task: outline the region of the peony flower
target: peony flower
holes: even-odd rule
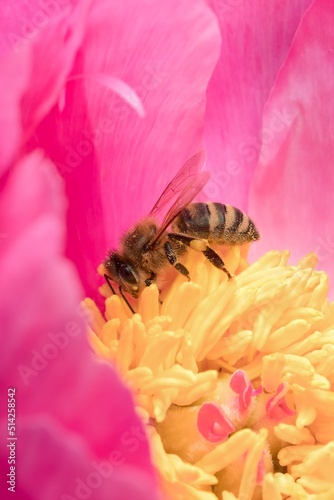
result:
[[[46,162],[52,186],[57,183],[51,163],[55,165],[64,180],[68,202],[66,256],[75,264],[86,294],[99,303],[86,300],[86,307],[92,315],[88,337],[96,354],[92,355],[83,334],[76,355],[60,363],[60,352],[43,382],[22,390],[23,405],[21,438],[36,457],[43,435],[50,451],[45,469],[45,490],[36,489],[34,469],[22,462],[24,494],[33,496],[68,494],[139,498],[148,487],[154,496],[154,482],[143,425],[150,441],[150,448],[163,494],[171,498],[277,498],[333,495],[331,470],[332,428],[332,305],[327,302],[327,276],[315,269],[316,256],[301,257],[312,250],[319,254],[320,267],[332,273],[329,194],[333,181],[329,163],[333,149],[331,131],[332,6],[323,0],[261,3],[191,0],[113,2],[105,0],[68,2],[51,0],[4,7],[5,28],[3,61],[8,77],[4,84],[2,160],[3,194],[26,162],[34,165],[29,177],[39,179],[38,167]],[[186,263],[191,273],[191,283],[178,276],[165,286],[162,305],[155,285],[143,291],[133,315],[117,296],[106,298],[104,315],[97,288],[102,282],[96,271],[108,248],[116,246],[121,234],[140,217],[146,215],[169,180],[193,153],[205,147],[212,179],[204,189],[203,197],[231,203],[251,213],[263,237],[250,251],[261,258],[249,267],[246,248],[220,249],[228,268],[236,277],[229,281],[200,255],[189,252]],[[51,288],[48,270],[29,263],[24,266],[33,282],[40,273],[49,284],[44,302],[25,291],[27,315],[9,338],[18,339],[11,364],[21,387],[30,375],[28,361],[32,346],[45,346],[45,331],[70,322],[81,294],[77,276],[62,255],[60,238],[47,220],[45,230],[57,246],[56,257],[72,271],[54,274],[60,290]],[[99,468],[100,479],[112,464],[111,452],[116,449],[126,460],[96,488],[79,481]],[[24,215],[15,210],[5,226],[18,235],[24,234]],[[53,389],[58,404],[43,405],[46,391],[50,392],[72,359],[70,377]],[[50,472],[64,455],[72,462],[50,486]],[[124,442],[124,434],[135,426],[138,449],[130,450]],[[127,389],[121,385],[111,364],[132,392],[142,424],[135,415]],[[13,293],[3,304],[9,318],[14,318]],[[107,401],[97,423],[91,419],[102,398]],[[20,245],[18,263],[33,252]],[[79,391],[81,404],[72,405],[73,392]],[[292,264],[287,263],[285,248],[291,248]],[[40,197],[42,207],[54,197]],[[74,373],[84,373],[84,384]],[[73,300],[65,299],[64,287]],[[100,291],[107,296],[106,285]]]
[[[328,280],[325,273],[313,270],[317,260],[312,253],[291,265],[287,264],[288,252],[271,251],[249,267],[240,248],[222,250],[226,267],[236,275],[234,284],[201,257],[189,253],[186,265],[190,269],[191,283],[179,276],[164,290],[163,305],[159,304],[159,291],[152,286],[141,294],[135,315],[115,296],[106,299],[104,317],[90,300],[85,302],[96,318],[91,333],[91,342],[99,356],[116,365],[132,389],[151,435],[152,450],[162,489],[166,498],[260,498],[305,498],[309,495],[331,499],[334,491],[331,477],[333,428],[331,424],[333,392],[330,367],[333,324],[333,305],[327,302]],[[288,57],[275,82],[273,77],[262,105],[271,93],[264,112],[263,136],[268,142],[261,143],[257,136],[240,138],[232,127],[232,140],[225,149],[220,138],[228,136],[229,128],[219,111],[219,103],[226,112],[226,86],[219,87],[219,63],[209,84],[205,134],[210,168],[213,172],[212,181],[204,190],[209,196],[223,186],[226,172],[233,192],[233,176],[240,176],[241,167],[251,163],[241,189],[252,189],[255,206],[270,198],[271,168],[273,177],[281,175],[282,166],[293,168],[291,191],[287,185],[281,187],[285,196],[298,203],[293,212],[289,204],[272,211],[281,223],[275,224],[275,219],[264,226],[265,244],[280,247],[286,228],[291,227],[290,238],[295,259],[312,234],[308,225],[303,227],[298,243],[291,236],[296,229],[296,220],[305,204],[299,204],[294,178],[298,171],[295,155],[304,150],[285,146],[294,139],[291,128],[299,117],[298,110],[304,106],[302,91],[293,97],[283,78],[291,78],[288,68],[295,72],[308,45],[306,35],[321,18],[321,26],[327,26],[325,5],[315,2],[286,43],[295,35]],[[322,156],[318,140],[318,127],[324,127],[322,111],[312,109],[316,135],[307,138],[314,143],[313,156]],[[317,50],[325,56],[331,41],[318,34]],[[296,139],[303,140],[308,124],[307,119],[300,124]],[[326,175],[329,153],[326,162],[318,162],[326,182],[333,182]],[[240,140],[233,152],[239,161],[229,157],[234,140]],[[330,222],[328,207],[324,214],[325,232]],[[326,81],[319,73],[319,93]],[[238,206],[249,207],[245,194]],[[270,238],[274,227],[280,241]],[[294,106],[287,111],[283,106],[294,100]],[[226,158],[226,171],[221,170],[222,158]],[[257,109],[258,131],[262,109]],[[311,51],[307,62],[312,75]],[[280,105],[273,99],[279,89]],[[317,249],[317,239],[308,250]],[[329,139],[328,150],[332,152],[333,144]],[[290,99],[283,100],[285,89]],[[269,206],[263,217],[271,213]],[[104,285],[102,294],[109,293]],[[254,116],[249,119],[254,128]],[[243,153],[244,165],[239,160]]]
[[[106,298],[103,316],[90,299],[85,302],[95,319],[90,332],[92,345],[99,356],[116,366],[135,394],[137,404],[150,431],[152,451],[162,490],[167,498],[309,498],[332,498],[334,486],[331,476],[333,439],[332,412],[333,393],[331,364],[333,321],[333,305],[327,302],[328,278],[323,272],[314,270],[318,258],[312,253],[288,265],[289,252],[270,251],[249,267],[246,258],[247,252],[239,248],[221,250],[227,268],[237,276],[232,282],[202,257],[189,250],[186,266],[190,271],[191,283],[180,275],[165,287],[160,305],[158,289],[152,286],[141,294],[134,316],[118,296]],[[257,207],[260,222],[270,214],[271,178],[283,177],[282,168],[291,168],[291,187],[283,182],[279,198],[289,197],[289,202],[275,210],[273,220],[263,225],[265,245],[280,248],[283,241],[289,243],[284,231],[290,235],[293,258],[302,257],[301,250],[318,250],[321,263],[330,268],[329,255],[319,251],[320,236],[305,223],[296,242],[296,219],[305,220],[303,213],[315,206],[303,203],[306,189],[311,187],[310,169],[294,157],[304,152],[306,135],[313,145],[310,155],[323,158],[318,130],[325,126],[322,108],[311,108],[315,137],[308,132],[307,107],[311,99],[301,91],[291,95],[290,78],[297,78],[301,58],[308,69],[310,93],[326,91],[326,72],[313,81],[312,56],[307,35],[314,25],[326,26],[334,11],[327,12],[323,4],[315,2],[301,20],[302,12],[294,12],[295,29],[286,40],[286,53],[280,45],[280,60],[262,101],[267,102],[263,117],[263,145],[255,132],[249,137],[247,132],[236,133],[239,121],[237,112],[228,115],[237,121],[235,128],[225,121],[222,112],[236,100],[235,86],[221,86],[221,63],[229,79],[236,74],[225,70],[230,58],[221,57],[208,87],[205,130],[209,167],[213,173],[211,182],[204,188],[204,194],[219,197],[220,188],[228,187],[227,202],[239,198],[241,208]],[[260,130],[262,110],[257,102],[258,109],[245,109],[251,126]],[[325,57],[332,42],[325,28],[325,38],[318,32],[317,51]],[[318,163],[326,183],[334,181],[327,174],[333,144],[329,138],[327,159]],[[295,178],[302,167],[306,185],[300,184],[301,201],[299,205]],[[326,236],[331,219],[328,205],[323,214],[324,225],[319,228]],[[240,12],[230,13],[230,19],[248,19],[240,6]],[[222,32],[232,30],[225,18],[220,20]],[[268,199],[268,209],[263,213],[258,206]],[[321,202],[325,208],[328,191],[324,188]],[[241,193],[235,194],[233,180],[241,186]],[[111,294],[105,284],[100,292],[107,297]],[[274,78],[285,57],[286,61],[274,83]],[[232,137],[224,149],[221,138]],[[292,146],[294,140],[303,142],[298,148]],[[250,205],[246,195],[249,189],[252,195]],[[299,120],[299,128],[295,134],[295,120]],[[242,168],[247,169],[241,183]],[[297,113],[306,106],[304,114]]]

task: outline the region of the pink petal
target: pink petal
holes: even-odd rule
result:
[[[144,117],[145,113],[142,102],[134,90],[128,85],[123,81],[119,79],[109,75],[101,74],[94,74],[76,75],[71,77],[68,81],[79,80],[79,79],[90,80],[97,82],[116,93],[128,104],[137,112],[140,117]]]
[[[0,172],[6,168],[12,159],[20,137],[22,144],[27,141],[38,123],[55,103],[73,63],[73,60],[82,38],[88,6],[91,0],[78,0],[74,6],[67,2],[31,0],[28,2],[21,0],[14,2],[3,0],[0,15],[0,27],[3,43],[3,53],[0,57],[1,66],[4,77],[0,88],[2,95],[9,96],[1,122],[4,141],[6,155],[0,159]]]
[[[107,460],[101,460],[92,454],[84,441],[78,436],[73,433],[69,432],[52,419],[44,415],[32,418],[22,419],[18,428],[18,439],[16,445],[16,490],[14,496],[20,499],[48,500],[82,498],[92,498],[96,500],[103,500],[109,498],[116,500],[122,500],[126,498],[147,499],[147,492],[150,491],[150,498],[156,498],[154,484],[147,474],[128,464],[122,454],[115,452],[111,452]],[[2,443],[0,458],[3,472],[9,470],[6,454],[6,444]],[[9,485],[3,484],[2,493],[6,492],[8,496],[2,498],[11,498],[14,494],[6,489]],[[5,483],[3,476],[1,480]]]
[[[208,87],[205,129],[205,138],[208,154],[208,166],[214,172],[204,191],[206,198],[231,204],[246,210],[248,206],[248,192],[261,147],[260,134],[263,108],[273,85],[278,71],[286,57],[297,27],[304,12],[312,0],[259,0],[254,2],[244,1],[233,2],[214,0],[208,0],[216,14],[220,25],[222,44],[220,59]],[[254,211],[250,215],[257,215]]]
[[[18,429],[26,416],[47,415],[68,432],[78,436],[93,456],[101,459],[108,458],[114,449],[120,452],[129,466],[139,467],[144,472],[153,475],[147,441],[142,424],[135,413],[131,394],[123,385],[111,366],[100,362],[93,354],[86,338],[86,325],[79,304],[83,292],[73,265],[62,256],[64,227],[63,217],[64,195],[59,182],[55,181],[56,172],[48,160],[43,162],[38,152],[24,159],[10,171],[8,182],[2,187],[1,198],[10,203],[8,212],[0,210],[0,227],[10,227],[7,218],[7,213],[15,234],[8,233],[0,259],[0,311],[2,339],[2,354],[0,368],[0,392],[6,395],[8,387],[16,387],[18,411],[17,424]],[[29,171],[32,188],[28,188]],[[19,233],[15,232],[16,226],[21,229]],[[2,427],[0,435],[6,434]],[[24,228],[20,221],[25,221]],[[43,461],[43,454],[38,458]]]
[[[13,242],[17,237],[21,237],[27,228],[30,228],[40,217],[48,215],[55,214],[61,218],[65,217],[66,202],[62,193],[62,184],[61,179],[50,161],[46,160],[41,150],[36,150],[31,154],[24,157],[13,170],[7,180],[6,189],[1,192],[0,203],[0,212],[1,230],[7,237],[3,239],[0,249],[0,255],[6,249],[6,245]],[[38,175],[36,175],[36,170],[38,170]]]
[[[11,162],[20,146],[22,130],[21,121],[21,100],[28,82],[30,67],[28,57],[26,57],[26,51],[23,51],[14,58],[12,53],[4,53],[0,54],[0,65],[1,69],[0,88],[0,128],[1,132],[0,137],[0,178],[4,171]]]
[[[319,255],[319,266],[333,276],[334,271],[333,206],[334,175],[333,170],[334,140],[334,121],[333,117],[334,103],[333,85],[334,77],[333,55],[334,39],[333,25],[334,21],[334,5],[324,0],[316,0],[306,14],[297,32],[287,60],[280,72],[265,110],[264,117],[263,133],[267,138],[261,152],[261,158],[257,169],[251,197],[251,209],[263,238],[255,250],[257,254],[273,248],[292,250],[292,261],[296,262],[299,258],[312,250]],[[275,114],[282,118],[277,121],[272,120]]]
[[[68,255],[76,262],[87,293],[91,295],[96,293],[97,282],[96,267],[104,259],[108,247],[115,245],[123,231],[136,220],[149,212],[165,186],[184,162],[200,149],[205,101],[206,86],[218,57],[219,35],[215,19],[209,8],[201,0],[186,0],[181,3],[177,0],[160,3],[150,0],[113,2],[100,0],[95,2],[89,16],[89,25],[84,42],[71,75],[102,74],[120,79],[132,88],[143,104],[146,118],[141,118],[122,98],[93,81],[70,81],[67,87],[65,107],[62,115],[55,109],[38,131],[38,139],[58,167],[64,177],[70,201],[68,216]]]
[[[219,404],[210,402],[207,402],[202,404],[198,414],[197,425],[199,431],[209,442],[218,442],[227,439],[228,435],[235,430],[235,427]]]

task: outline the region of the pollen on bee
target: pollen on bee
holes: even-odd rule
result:
[[[202,252],[206,250],[207,248],[207,243],[203,240],[197,239],[195,239],[190,242],[190,247],[194,250],[200,252]]]

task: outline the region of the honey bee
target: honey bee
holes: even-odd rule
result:
[[[132,311],[134,311],[122,292],[127,292],[136,298],[143,289],[156,281],[157,277],[166,266],[171,265],[181,274],[190,279],[189,271],[179,260],[189,247],[202,252],[206,258],[215,266],[227,274],[228,280],[232,278],[221,257],[211,248],[211,244],[222,245],[239,245],[259,239],[259,234],[253,222],[247,215],[237,208],[219,203],[191,203],[207,182],[210,176],[209,172],[200,170],[204,162],[204,155],[201,151],[194,156],[182,167],[163,192],[148,216],[139,222],[122,238],[119,251],[111,251],[104,262],[104,266],[107,272],[104,276],[113,293],[115,292],[110,282],[118,284],[120,293]],[[170,207],[161,224],[158,222],[160,214],[166,207]]]

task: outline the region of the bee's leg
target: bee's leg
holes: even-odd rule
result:
[[[151,271],[151,273],[150,278],[146,279],[145,282],[146,286],[149,286],[156,281],[156,275],[155,273]]]
[[[205,241],[191,236],[178,233],[168,233],[168,237],[173,240],[173,239],[182,243],[197,251],[201,251],[208,260],[216,267],[226,273],[229,279],[232,279],[233,277],[227,269],[224,262],[220,256],[210,247],[209,247]]]
[[[183,275],[189,280],[190,280],[189,272],[187,268],[183,265],[181,263],[177,262],[177,256],[173,250],[169,242],[168,241],[164,244],[164,248],[166,256],[170,264],[174,266],[177,271]]]
[[[125,296],[124,295],[121,286],[119,286],[119,292],[124,301],[129,308],[132,313],[135,314],[135,312]],[[104,277],[109,287],[114,295],[117,295],[111,283],[111,278],[106,274],[104,274]]]
[[[233,277],[227,269],[224,262],[221,258],[211,247],[207,246],[207,248],[203,253],[208,260],[216,267],[219,269],[224,271],[227,275],[229,280],[233,278]]]

